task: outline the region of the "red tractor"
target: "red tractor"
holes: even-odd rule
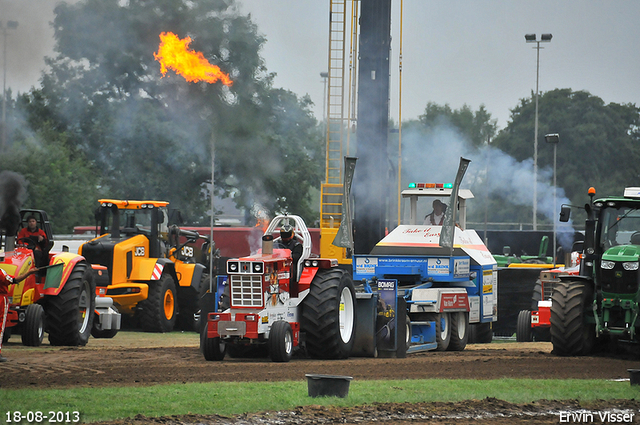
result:
[[[339,268],[337,260],[311,257],[311,237],[303,220],[299,216],[288,215],[274,218],[264,233],[262,250],[256,254],[227,261],[227,278],[219,276],[218,282],[227,282],[211,292],[217,293],[216,310],[207,314],[207,321],[201,332],[201,350],[206,360],[222,360],[227,353],[235,357],[257,352],[267,352],[273,362],[288,362],[295,350],[304,346],[308,355],[319,358],[347,358],[355,341],[356,299],[353,282],[350,274]],[[290,250],[282,247],[278,238],[274,239],[274,232],[291,224],[300,243]],[[218,308],[220,295],[224,297],[222,308]]]
[[[53,237],[50,224],[46,212],[41,210],[20,210],[17,225],[8,226],[4,222],[4,250],[0,252],[0,267],[11,276],[23,275],[33,269],[40,269],[22,281],[9,286],[9,298],[10,304],[5,332],[6,340],[11,334],[13,329],[18,328],[25,346],[38,346],[43,342],[44,333],[48,331],[48,338],[51,345],[77,346],[86,344],[95,324],[98,328],[110,331],[112,337],[119,327],[120,315],[110,307],[109,299],[100,299],[96,308],[96,286],[93,269],[82,256],[68,252],[49,252],[53,246]],[[35,217],[39,227],[46,233],[48,244],[41,252],[36,253],[36,244],[31,238],[20,238],[16,240],[16,227],[25,227],[29,216]],[[41,264],[36,264],[36,254],[42,254]]]
[[[552,294],[555,287],[561,280],[559,276],[575,276],[579,275],[579,268],[580,256],[575,250],[571,255],[570,267],[561,267],[549,270],[543,270],[535,284],[532,299],[531,310],[520,310],[517,320],[516,337],[517,342],[542,341],[550,341],[551,318]]]

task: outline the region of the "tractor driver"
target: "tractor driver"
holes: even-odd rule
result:
[[[280,232],[280,237],[278,241],[277,241],[282,248],[287,249],[293,251],[293,249],[296,245],[300,245],[300,242],[296,236],[295,238],[295,233],[292,226],[290,224],[286,224],[281,227]]]
[[[37,226],[37,219],[31,214],[27,219],[27,227],[21,229],[17,236],[18,240],[22,238],[30,239],[34,241],[35,248],[33,250],[37,268],[43,266],[44,254],[48,244],[47,238],[45,232]]]

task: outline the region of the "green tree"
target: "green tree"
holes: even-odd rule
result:
[[[595,187],[600,195],[622,195],[624,187],[634,185],[640,175],[640,109],[632,104],[605,104],[602,99],[585,91],[573,91],[569,89],[556,89],[542,94],[539,99],[538,167],[549,170],[553,165],[553,147],[545,143],[544,134],[557,133],[561,136],[557,149],[557,182],[574,205],[583,205],[587,200],[587,191],[590,186]],[[507,126],[494,140],[492,144],[520,161],[533,157],[533,145],[535,106],[532,99],[522,99],[519,105],[511,111],[511,119]],[[542,193],[542,197],[550,195]]]
[[[65,142],[70,150],[84,153],[98,171],[102,193],[111,197],[164,199],[193,217],[204,217],[208,204],[202,192],[211,175],[211,149],[215,146],[216,192],[223,196],[234,193],[234,199],[247,207],[258,201],[272,214],[285,208],[293,213],[302,213],[308,221],[318,214],[309,210],[307,196],[310,187],[319,181],[321,159],[318,151],[322,142],[307,99],[272,87],[273,76],[268,73],[259,52],[264,41],[249,16],[242,16],[233,0],[206,0],[195,2],[184,0],[129,0],[84,0],[74,4],[61,3],[56,7],[54,23],[57,56],[47,60],[50,70],[43,77],[42,87],[33,93],[28,109],[48,118],[52,128],[66,134]],[[181,38],[189,36],[194,40],[190,47],[229,74],[234,82],[231,87],[203,82],[191,83],[171,72],[161,79],[160,67],[153,54],[158,50],[160,32],[173,32]]]
[[[491,118],[491,115],[482,104],[477,111],[473,112],[467,104],[463,105],[460,109],[452,110],[447,103],[443,106],[429,101],[423,114],[419,116],[419,121],[427,129],[433,130],[436,126],[449,125],[453,127],[474,146],[478,147],[483,145],[497,133],[497,120]]]
[[[98,194],[98,179],[90,164],[80,155],[75,155],[67,148],[64,135],[51,130],[44,130],[36,134],[18,132],[14,135],[14,143],[5,149],[4,153],[0,158],[0,169],[14,171],[24,176],[27,183],[27,196],[23,208],[41,209],[47,211],[55,234],[72,233],[74,225],[94,223],[93,211],[97,205],[96,201]]]

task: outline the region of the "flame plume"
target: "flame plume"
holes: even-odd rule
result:
[[[181,39],[176,35],[170,32],[164,32],[160,34],[161,41],[158,52],[154,54],[154,58],[161,63],[161,72],[163,76],[167,73],[167,69],[171,69],[185,78],[188,82],[194,82],[205,81],[209,83],[213,83],[220,81],[227,86],[231,86],[233,82],[228,75],[221,71],[219,67],[211,64],[207,61],[202,53],[187,49],[192,40],[189,36]]]

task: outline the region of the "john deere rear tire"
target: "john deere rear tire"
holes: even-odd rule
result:
[[[46,311],[47,326],[49,334],[48,338],[51,345],[62,346],[85,346],[90,336],[95,312],[95,284],[91,268],[85,262],[79,262],[74,267],[68,279],[63,288],[57,296],[46,296]]]
[[[553,353],[562,356],[570,356],[587,355],[592,352],[596,341],[595,330],[595,324],[588,321],[589,316],[592,316],[591,307],[593,300],[593,290],[588,282],[574,281],[563,281],[556,285],[552,296],[551,317],[551,340],[553,347]]]
[[[144,332],[171,332],[174,328],[177,316],[177,305],[176,287],[173,278],[165,272],[158,281],[149,282],[148,298],[140,303],[141,310],[140,315],[140,324]]]
[[[451,332],[449,345],[447,348],[448,351],[461,351],[465,349],[468,341],[469,332],[468,313],[466,312],[456,312],[450,313],[451,321]]]
[[[356,316],[356,302],[354,286],[351,277],[341,269],[319,269],[311,284],[309,292],[303,301],[301,327],[306,336],[306,347],[309,355],[316,358],[335,359],[342,359],[348,357],[354,344]]]
[[[527,310],[523,310],[519,312],[517,319],[516,338],[516,342],[529,342],[533,340],[532,336],[531,321],[531,311]]]
[[[25,313],[25,320],[21,334],[23,346],[40,346],[43,340],[44,334],[44,310],[41,304],[31,304],[27,306]]]

